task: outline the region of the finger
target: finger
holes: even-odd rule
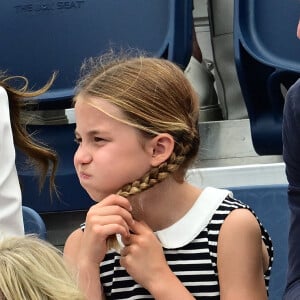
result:
[[[102,207],[96,210],[91,211],[87,214],[87,218],[90,219],[96,216],[119,216],[123,218],[127,223],[129,225],[131,225],[134,221],[131,213],[125,209],[117,205],[113,205],[115,206],[108,206]]]
[[[100,226],[95,226],[94,232],[97,234],[105,236],[105,240],[106,239],[110,236],[116,236],[114,235],[119,234],[122,236],[128,236],[129,234],[127,228],[121,225],[117,224],[108,224]]]
[[[132,215],[128,211],[124,209],[119,206],[111,206],[107,207],[102,207],[101,209],[90,211],[87,213],[86,220],[86,224],[98,224],[102,225],[106,224],[115,223],[121,224],[127,228],[128,228],[133,224],[134,221]],[[129,233],[129,229],[128,229],[128,233]]]
[[[132,207],[128,199],[119,195],[113,194],[112,194],[102,200],[98,203],[93,206],[100,207],[105,206],[116,205],[120,206],[129,211],[132,211]]]
[[[130,225],[130,231],[131,231],[136,234],[142,234],[149,231],[153,232],[151,228],[143,221],[136,221],[136,220],[131,224]]]
[[[123,234],[121,235],[127,237],[130,235],[130,228],[126,220],[123,219],[122,216],[118,215],[111,215],[107,216],[93,216],[86,220],[86,230],[89,230],[89,228],[95,226],[99,226],[116,225],[116,229],[117,228],[121,227],[125,229],[119,234]],[[118,233],[120,232],[116,232],[114,233]]]

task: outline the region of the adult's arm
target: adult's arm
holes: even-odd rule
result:
[[[22,207],[21,192],[18,178],[15,163],[15,151],[10,120],[8,96],[4,88],[0,87],[0,110],[1,114],[0,121],[0,161],[1,159],[0,168],[0,237],[10,235],[24,235],[24,229],[22,213]]]
[[[286,173],[288,181],[288,203],[290,211],[290,224],[288,244],[288,262],[287,283],[284,298],[289,300],[300,299],[300,78],[288,91],[286,97],[283,115],[283,129],[282,133],[283,143],[283,158],[286,165]]]

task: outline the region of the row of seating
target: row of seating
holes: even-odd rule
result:
[[[282,140],[281,136],[282,118],[282,114],[284,103],[284,98],[287,90],[300,76],[300,44],[296,34],[296,30],[299,19],[300,11],[300,7],[299,2],[292,0],[280,1],[282,0],[235,0],[234,7],[234,50],[237,73],[245,103],[247,108],[251,126],[251,130],[253,145],[257,153],[261,155],[267,155],[282,154]]]
[[[35,5],[21,5],[15,0],[3,5],[0,13],[1,21],[10,26],[8,31],[5,26],[0,26],[0,33],[2,40],[0,54],[0,67],[12,74],[24,75],[36,86],[42,85],[54,70],[59,70],[59,75],[52,89],[38,100],[38,109],[54,109],[70,107],[75,83],[81,63],[86,57],[101,54],[111,46],[140,48],[157,57],[164,57],[179,64],[184,68],[187,64],[191,55],[192,0],[184,1],[177,0],[161,1],[130,1],[122,1],[122,7],[111,1],[97,1],[92,5],[86,2],[68,7],[47,7]],[[295,30],[299,15],[299,5],[293,0],[283,2],[279,0],[236,0],[234,4],[234,44],[237,73],[250,120],[253,145],[259,155],[282,154],[281,128],[285,91],[300,75],[300,44],[295,35]],[[74,169],[72,159],[76,145],[72,143],[74,124],[34,125],[28,127],[41,140],[58,151],[60,162],[57,177],[57,185],[62,197],[50,199],[46,189],[40,195],[35,187],[34,174],[25,168],[22,155],[18,153],[17,166],[24,189],[23,193],[24,203],[40,212],[51,211],[61,211],[87,208],[91,203],[87,196],[80,188]],[[84,18],[88,16],[92,23],[81,22],[77,17]],[[14,22],[9,21],[14,15]],[[122,14],[117,13],[122,8]]]
[[[0,67],[12,74],[24,75],[36,87],[42,86],[54,71],[59,71],[58,76],[52,88],[37,101],[37,106],[32,108],[46,112],[50,110],[66,109],[71,107],[75,83],[78,77],[81,64],[88,57],[99,55],[114,47],[117,51],[124,49],[140,49],[152,56],[165,58],[178,64],[184,69],[188,63],[191,56],[192,47],[193,9],[193,1],[171,0],[164,1],[158,0],[94,1],[73,2],[77,4],[62,7],[55,4],[49,6],[37,3],[20,5],[18,1],[14,0],[4,4],[1,8],[0,19],[7,26],[0,26],[0,35],[2,39],[0,53]],[[32,208],[39,212],[63,211],[86,209],[93,203],[79,184],[73,164],[73,156],[76,146],[73,142],[75,124],[56,124],[46,125],[41,123],[40,125],[29,125],[28,128],[37,138],[57,151],[60,160],[56,178],[56,183],[61,197],[50,198],[46,182],[44,190],[40,193],[37,188],[34,171],[26,168],[26,160],[21,153],[17,153],[17,168],[23,188],[23,204]]]
[[[300,6],[297,1],[289,0],[284,1],[278,0],[235,0],[234,7],[234,49],[236,68],[241,89],[248,113],[250,124],[253,145],[256,152],[260,155],[282,155],[282,116],[286,92],[289,88],[300,76],[300,43],[296,36],[296,30],[300,13]],[[274,300],[282,299],[286,279],[289,214],[286,185],[273,185],[269,186],[257,186],[238,189],[235,194],[253,207],[270,233],[273,240],[274,252],[274,264],[270,284],[269,299]]]

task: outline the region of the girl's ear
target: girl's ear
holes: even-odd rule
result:
[[[152,167],[154,167],[158,166],[169,158],[172,153],[174,149],[174,139],[170,134],[164,133],[162,133],[151,139],[150,144],[150,150],[152,155],[151,162]]]

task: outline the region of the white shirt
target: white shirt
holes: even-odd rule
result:
[[[24,235],[24,228],[22,212],[22,202],[21,193],[15,162],[15,157],[16,157],[10,120],[8,96],[4,88],[0,87],[0,162],[1,160],[0,167],[0,237],[11,235]]]

